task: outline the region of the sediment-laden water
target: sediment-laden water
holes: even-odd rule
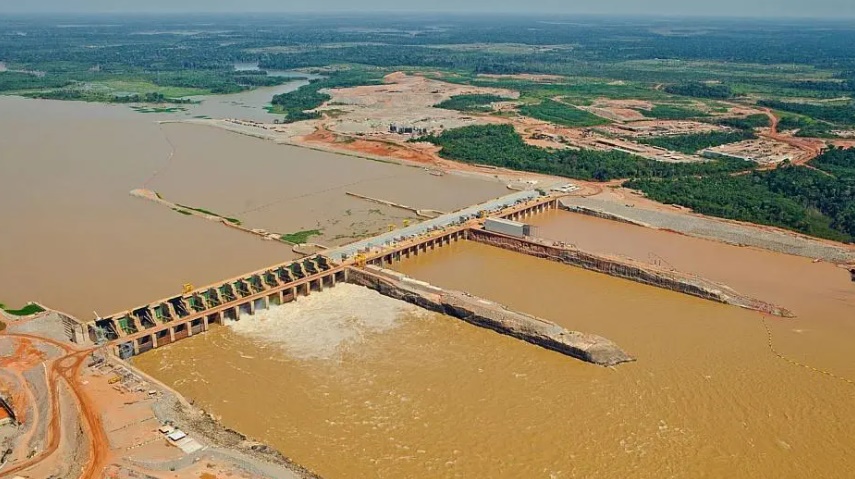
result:
[[[400,264],[401,271],[439,285],[464,290],[552,320],[570,328],[605,335],[639,358],[638,362],[611,369],[594,366],[436,314],[418,314],[407,305],[396,306],[396,320],[388,321],[388,309],[373,292],[346,287],[339,297],[317,295],[317,300],[285,305],[276,317],[255,317],[141,356],[135,363],[223,418],[223,422],[269,443],[326,477],[746,477],[845,477],[855,464],[850,452],[855,431],[852,409],[855,386],[782,360],[771,354],[763,321],[759,314],[464,241]],[[766,319],[783,350],[805,361],[815,359],[811,349],[793,350],[787,336],[811,333],[793,331],[786,319]],[[298,346],[283,345],[282,338],[326,352],[311,358]],[[837,367],[849,360],[850,350],[836,350]],[[342,338],[331,355],[325,346],[328,337]],[[340,333],[341,324],[350,324],[363,333]],[[334,335],[312,321],[331,322]],[[364,327],[376,313],[380,327]],[[325,331],[307,336],[298,331]],[[834,371],[844,376],[846,366]]]
[[[201,286],[295,258],[289,245],[269,241],[196,217],[182,215],[161,206],[129,195],[131,189],[149,187],[175,202],[243,220],[246,225],[284,234],[314,229],[323,231],[316,241],[338,245],[400,225],[413,214],[346,196],[347,190],[426,208],[455,208],[505,194],[504,186],[495,182],[449,176],[438,178],[418,169],[281,145],[200,125],[158,124],[154,121],[169,115],[135,113],[128,106],[33,100],[0,95],[0,302],[15,307],[33,299],[85,319],[121,311],[181,292],[183,283]],[[268,94],[258,90],[244,95]],[[240,110],[228,116],[240,117]]]

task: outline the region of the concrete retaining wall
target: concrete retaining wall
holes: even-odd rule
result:
[[[621,216],[581,206],[573,205],[568,205],[560,201],[558,203],[558,208],[561,210],[584,215],[591,216],[603,219],[625,223],[648,228],[659,229],[649,224]]]
[[[365,270],[353,268],[348,271],[348,282],[371,288],[386,296],[411,303],[429,310],[449,315],[478,326],[486,328],[601,366],[610,366],[635,360],[610,340],[599,336],[567,330],[556,324],[533,316],[509,310],[503,306],[462,292],[445,290],[392,271],[368,265]]]
[[[606,274],[722,303],[729,304],[782,317],[794,317],[791,312],[781,307],[740,294],[726,286],[701,278],[673,271],[662,270],[651,265],[643,265],[628,259],[619,259],[590,253],[549,241],[529,238],[524,239],[512,237],[477,229],[470,229],[467,235],[468,239],[501,248],[563,263]]]

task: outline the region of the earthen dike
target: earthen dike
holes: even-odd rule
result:
[[[523,221],[530,216],[561,207],[557,196],[524,191],[411,226],[298,260],[277,265],[160,300],[109,316],[86,322],[73,318],[67,318],[66,330],[74,343],[108,344],[120,358],[124,359],[209,330],[210,324],[249,319],[244,316],[334,287],[338,282],[349,282],[371,288],[385,295],[464,320],[594,364],[609,366],[635,360],[610,340],[595,335],[567,330],[553,323],[462,292],[445,290],[386,269],[397,262],[458,241],[474,241],[714,301],[783,317],[793,316],[786,309],[740,294],[728,287],[703,278],[626,259],[586,252],[565,244],[531,236],[502,234],[485,228],[487,218]]]

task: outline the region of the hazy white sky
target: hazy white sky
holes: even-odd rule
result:
[[[783,17],[855,17],[855,0],[538,0],[533,2],[518,0],[0,0],[0,13],[65,12],[91,13],[98,12],[118,13],[147,12],[151,13],[168,12],[332,12],[351,11],[362,12],[374,10],[390,11],[471,12],[570,13],[676,15],[758,16]]]

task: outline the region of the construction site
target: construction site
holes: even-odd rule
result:
[[[784,317],[793,315],[785,309],[738,293],[725,286],[697,277],[627,259],[587,253],[565,243],[539,238],[526,219],[562,208],[561,193],[546,195],[529,189],[337,248],[198,288],[188,284],[182,294],[150,302],[116,314],[85,321],[43,306],[46,312],[12,324],[1,338],[8,344],[19,340],[17,358],[32,357],[34,362],[20,365],[23,374],[9,384],[33,396],[14,396],[11,402],[2,401],[4,431],[16,431],[5,440],[9,450],[5,472],[28,471],[29,475],[50,463],[38,460],[60,452],[82,465],[87,454],[97,453],[89,467],[106,467],[117,447],[135,451],[133,460],[122,466],[112,465],[118,477],[131,477],[132,471],[158,470],[168,463],[191,469],[195,461],[227,443],[239,450],[233,454],[259,455],[250,439],[229,439],[228,432],[212,433],[210,420],[196,412],[177,395],[125,362],[148,351],[208,332],[211,328],[240,321],[254,321],[253,315],[320,293],[346,282],[371,288],[386,296],[458,318],[462,320],[593,364],[612,366],[636,359],[610,340],[597,335],[568,330],[549,321],[458,291],[446,290],[386,269],[400,261],[460,242],[477,242],[702,298]],[[71,425],[58,422],[40,433],[32,428],[45,427],[45,417],[66,417],[62,410],[72,405],[71,393],[83,407],[113,411],[100,418],[86,416],[89,440],[73,446],[58,439]],[[302,478],[312,474],[293,466],[286,457],[261,455]],[[52,339],[27,334],[27,325],[51,325]],[[33,366],[43,359],[54,361],[48,376],[64,377],[64,383],[49,379]],[[235,461],[235,457],[213,454],[211,467]],[[25,445],[40,437],[53,438],[49,447]],[[34,410],[31,397],[43,397],[38,404],[55,404],[48,410]],[[45,391],[45,380],[56,385],[54,390]],[[24,452],[34,449],[43,451],[34,457]],[[117,400],[125,406],[106,406]],[[31,356],[20,352],[32,348]],[[98,397],[96,404],[85,397]],[[162,407],[169,402],[173,412]],[[76,377],[82,374],[84,387]]]
[[[643,101],[596,101],[591,107],[580,108],[618,123],[606,127],[571,128],[523,117],[441,110],[433,105],[456,94],[485,93],[508,98],[493,108],[507,112],[517,98],[511,90],[452,85],[416,75],[390,74],[383,85],[336,89],[317,123],[267,124],[248,120],[189,119],[188,123],[211,125],[274,142],[239,137],[219,144],[222,131],[167,122],[152,125],[152,134],[163,135],[167,162],[130,175],[134,182],[127,208],[166,215],[171,222],[154,223],[152,239],[172,230],[174,236],[210,238],[233,233],[242,239],[205,248],[192,243],[174,242],[143,256],[151,259],[153,275],[168,285],[158,290],[107,261],[90,288],[50,288],[68,295],[75,314],[41,301],[27,305],[37,313],[15,316],[0,311],[0,475],[25,479],[75,477],[208,479],[237,478],[313,478],[350,472],[348,461],[362,461],[360,477],[373,477],[379,460],[401,453],[402,462],[412,461],[406,445],[396,444],[390,451],[388,437],[364,456],[352,451],[363,446],[354,438],[385,430],[385,411],[374,411],[374,398],[395,388],[375,390],[365,399],[353,394],[365,408],[343,411],[341,420],[324,411],[291,410],[291,415],[252,418],[252,427],[238,419],[236,391],[227,392],[229,380],[209,376],[210,370],[257,363],[265,378],[277,378],[277,395],[288,399],[312,390],[305,400],[290,402],[339,408],[325,379],[341,371],[325,371],[319,378],[294,365],[305,358],[274,351],[270,344],[235,340],[236,330],[262,331],[265,338],[300,337],[304,351],[338,335],[354,341],[378,340],[374,330],[347,316],[353,330],[328,332],[315,323],[297,335],[305,317],[333,321],[345,316],[355,287],[366,306],[388,299],[393,309],[407,303],[412,336],[403,357],[422,355],[445,368],[433,388],[449,395],[441,386],[462,367],[477,365],[465,378],[476,385],[482,368],[513,373],[513,378],[494,378],[501,390],[515,391],[514,381],[536,376],[541,363],[555,369],[548,382],[559,398],[542,410],[554,412],[570,392],[550,383],[562,375],[588,375],[591,384],[616,380],[598,374],[620,371],[638,384],[649,363],[685,361],[689,352],[675,360],[662,345],[644,334],[667,334],[656,321],[670,315],[672,302],[687,312],[664,329],[694,324],[697,315],[711,321],[733,316],[729,329],[761,317],[769,348],[759,352],[848,385],[834,368],[809,365],[782,353],[771,342],[773,327],[793,346],[809,328],[788,326],[811,307],[742,280],[742,273],[712,269],[712,275],[673,250],[657,250],[675,237],[720,241],[760,257],[766,249],[797,255],[848,302],[840,285],[837,264],[855,281],[851,247],[704,217],[655,203],[617,186],[459,163],[438,157],[437,147],[409,139],[463,125],[510,122],[528,143],[549,148],[616,150],[664,162],[695,162],[720,154],[773,165],[784,160],[807,161],[823,148],[811,141],[779,135],[774,125],[760,139],[705,150],[701,155],[682,154],[639,143],[636,139],[727,130],[708,123],[643,119],[652,104]],[[200,280],[174,282],[188,260],[249,264],[244,274],[226,269]],[[469,342],[439,352],[415,352],[426,330],[420,315],[433,313],[431,326],[449,335],[439,335],[439,344],[465,336]],[[612,239],[641,234],[663,234],[640,252]],[[568,232],[552,224],[605,221],[603,237],[587,239],[588,224]],[[272,144],[280,142],[383,160],[383,164]],[[209,158],[251,155],[265,175],[245,174],[246,164]],[[611,304],[646,304],[649,310],[637,316],[632,309],[602,320]],[[485,254],[526,268],[466,276],[495,266]],[[600,279],[604,286],[581,295],[599,298],[584,312],[576,307],[587,299],[572,295]],[[499,343],[519,359],[508,365],[490,363]],[[246,239],[264,245],[265,258],[243,256]],[[460,268],[467,279],[456,285],[435,270]],[[324,460],[327,445],[342,457],[337,471]],[[333,316],[319,316],[313,307],[331,297]],[[481,289],[481,282],[508,280],[511,289]],[[698,336],[686,333],[697,348],[723,331]],[[484,399],[473,393],[461,410],[474,411]],[[358,424],[367,428],[350,436],[333,426]],[[229,343],[229,365],[200,352],[224,352]],[[325,422],[288,428],[305,414]],[[412,469],[389,469],[379,477],[408,477]],[[694,366],[693,375],[709,382],[706,363]],[[425,451],[446,468],[457,459]],[[781,271],[805,273],[803,263],[787,264]],[[353,388],[374,382],[355,372]],[[577,283],[564,282],[564,275],[590,274]],[[45,277],[63,285],[62,268]],[[746,275],[761,275],[766,266],[756,263]],[[610,389],[635,394],[632,383]],[[403,408],[404,415],[420,418],[418,408]],[[550,271],[557,279],[544,283],[541,272]],[[431,418],[454,417],[449,410],[436,412]],[[290,325],[275,322],[291,310]],[[420,423],[403,428],[417,433],[426,427]],[[99,301],[93,319],[88,319],[94,297]],[[282,153],[297,155],[292,161],[280,162]],[[418,169],[387,164],[390,158]],[[194,183],[201,170],[212,178]],[[282,424],[282,431],[271,431],[269,423]],[[655,324],[644,332],[633,324]],[[727,363],[727,347],[716,360]],[[530,398],[529,384],[518,398]],[[593,411],[589,417],[605,417],[605,411]],[[335,438],[351,437],[334,448]],[[401,405],[420,393],[399,398]],[[289,410],[270,402],[270,410]]]
[[[792,145],[770,139],[762,138],[754,140],[748,140],[736,143],[728,144],[706,149],[699,153],[706,158],[734,158],[757,163],[761,165],[773,165],[787,161],[792,161],[796,159],[800,156],[801,150]]]

